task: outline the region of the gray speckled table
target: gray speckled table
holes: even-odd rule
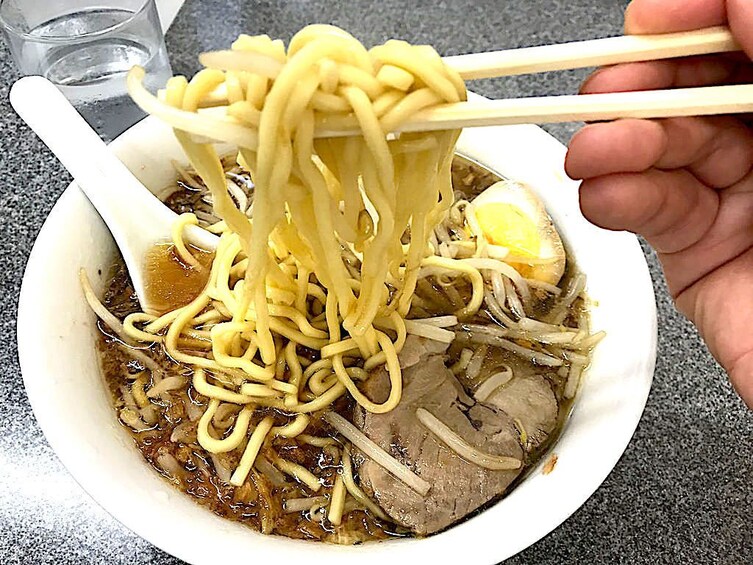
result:
[[[659,356],[653,390],[637,433],[617,467],[591,499],[557,530],[508,562],[513,563],[705,563],[744,564],[753,560],[753,415],[734,394],[722,371],[710,358],[691,325],[674,311],[653,253],[647,251],[659,303]],[[69,179],[58,164],[13,113],[7,101],[9,84],[17,77],[5,49],[0,50],[0,251],[0,333],[4,338],[0,346],[0,563],[129,563],[176,563],[174,559],[124,529],[88,498],[56,459],[37,426],[24,393],[16,353],[15,320],[20,282],[27,256],[42,222]],[[293,1],[189,0],[168,34],[168,43],[175,72],[192,73],[197,69],[196,53],[227,45],[238,33],[263,33],[287,39],[295,30],[311,22],[331,22],[346,28],[370,45],[394,36],[435,45],[440,53],[449,54],[619,34],[626,0],[488,0],[476,2],[445,0],[392,1]],[[585,73],[569,72],[482,82],[472,87],[489,96],[524,96],[574,92]],[[566,143],[576,126],[557,126],[546,128]]]

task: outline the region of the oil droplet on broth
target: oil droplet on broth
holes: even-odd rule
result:
[[[160,315],[188,304],[201,293],[208,280],[213,254],[189,245],[189,251],[199,262],[199,266],[192,267],[181,260],[172,244],[164,244],[153,247],[147,255],[145,262],[145,288],[149,301]]]

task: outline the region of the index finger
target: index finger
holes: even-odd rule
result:
[[[685,0],[681,2],[674,0],[633,0],[628,7],[625,14],[625,32],[629,34],[652,34],[678,32],[726,24],[727,20],[726,0]]]
[[[628,7],[625,16],[625,32],[629,34],[654,34],[686,31],[727,24],[730,28],[735,38],[749,57],[753,58],[753,3],[748,0],[685,0],[681,2],[674,0],[633,0]]]

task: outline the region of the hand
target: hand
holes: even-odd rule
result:
[[[581,210],[590,221],[606,229],[632,231],[644,237],[658,252],[672,296],[679,310],[697,326],[711,352],[728,373],[733,385],[749,407],[753,406],[753,115],[735,117],[683,118],[659,120],[628,119],[586,126],[572,138],[565,168],[573,179],[583,179],[580,191]],[[733,83],[753,83],[753,2],[746,0],[633,0],[626,13],[626,33],[638,34],[682,31],[727,24],[746,53],[618,65],[597,71],[582,86],[583,93],[645,90]]]

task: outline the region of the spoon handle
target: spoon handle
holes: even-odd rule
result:
[[[115,236],[114,229],[121,225],[137,224],[138,229],[129,231],[139,232],[152,241],[165,238],[164,224],[174,221],[176,215],[145,187],[112,152],[58,89],[48,80],[39,76],[30,76],[19,79],[11,88],[10,97],[11,104],[19,115],[43,141],[65,167],[98,211]],[[204,230],[195,230],[201,240],[205,239],[213,249],[216,245],[216,237]]]
[[[153,245],[170,239],[170,226],[177,216],[144,186],[113,153],[52,82],[40,76],[30,76],[19,79],[10,90],[10,102],[14,109],[55,155],[72,176],[108,226],[121,251],[138,294],[142,300],[144,256]],[[191,225],[187,237],[201,247],[212,251],[217,245],[217,236]]]

